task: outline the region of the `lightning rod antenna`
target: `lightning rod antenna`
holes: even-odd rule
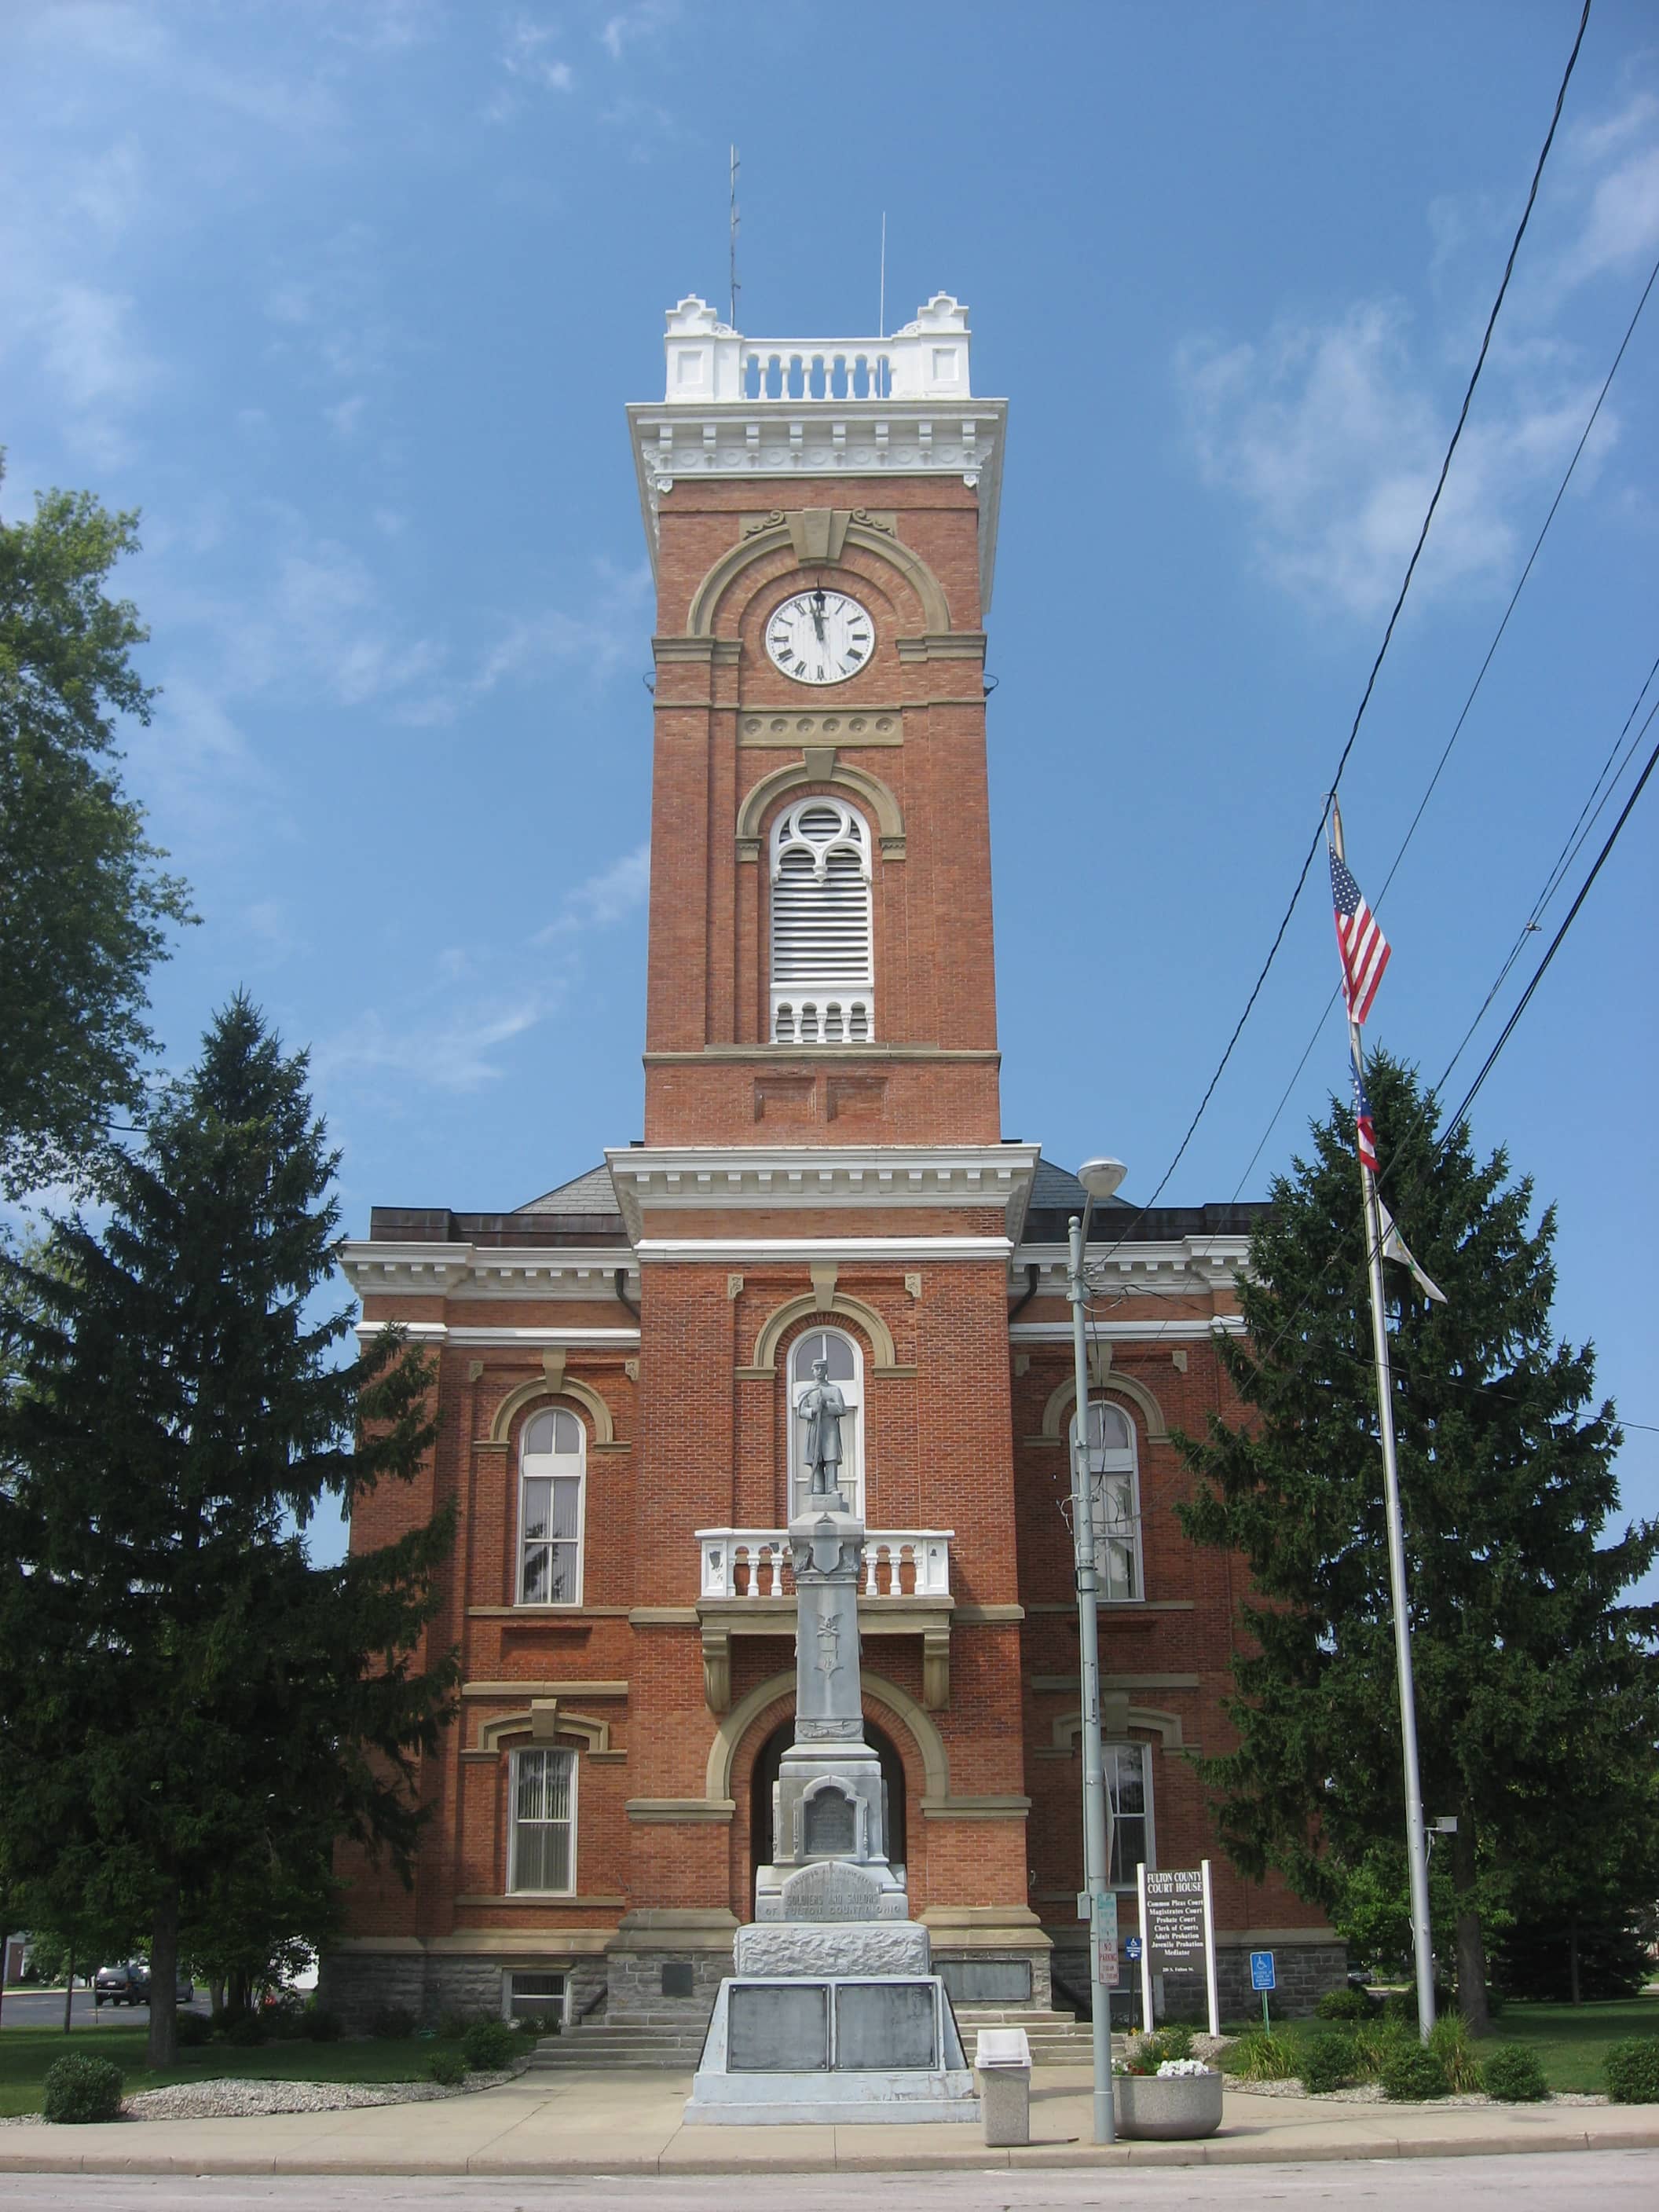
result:
[[[734,331],[738,323],[737,303],[740,290],[737,270],[738,239],[740,222],[738,198],[738,180],[740,164],[738,149],[733,143],[730,149],[729,256],[730,309],[728,321]]]
[[[878,337],[884,339],[884,304],[887,216],[884,210],[881,219],[879,276]]]

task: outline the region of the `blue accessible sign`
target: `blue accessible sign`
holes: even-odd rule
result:
[[[1273,1991],[1276,1987],[1274,1954],[1270,1951],[1256,1951],[1249,1954],[1252,1990],[1261,1992]]]
[[[1126,1956],[1131,1962],[1139,1961],[1142,1954],[1143,1947],[1141,1938],[1138,1936],[1129,1936],[1123,1943],[1123,1949]]]

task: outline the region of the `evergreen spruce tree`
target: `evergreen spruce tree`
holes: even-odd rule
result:
[[[69,1867],[105,1912],[136,1907],[148,1928],[154,1987],[171,1989],[183,1927],[213,1922],[232,1875],[266,1868],[275,1886],[301,1889],[324,1876],[333,1836],[387,1848],[405,1873],[419,1823],[410,1780],[450,1710],[453,1659],[422,1660],[434,1571],[453,1538],[445,1512],[389,1546],[325,1569],[310,1564],[303,1531],[325,1495],[349,1502],[384,1478],[410,1478],[431,1441],[428,1368],[389,1334],[348,1364],[337,1361],[350,1310],[312,1310],[333,1268],[337,1212],[328,1192],[336,1164],[307,1096],[304,1055],[289,1058],[241,997],[211,1025],[199,1064],[154,1117],[142,1156],[118,1159],[107,1179],[112,1216],[101,1237],[78,1218],[55,1226],[45,1266],[5,1262],[0,1327],[22,1352],[0,1416],[0,1832],[13,1873],[62,1884]],[[151,2008],[149,2063],[172,2062],[175,2014],[166,2002]]]
[[[1477,1162],[1465,1126],[1439,1151],[1435,1104],[1405,1067],[1379,1055],[1368,1073],[1386,1200],[1419,1262],[1448,1297],[1431,1305],[1401,1267],[1386,1267],[1395,1316],[1395,1399],[1425,1814],[1459,1823],[1436,1857],[1453,1876],[1459,2002],[1478,2028],[1486,2020],[1485,1920],[1503,1907],[1528,1865],[1559,1848],[1563,1821],[1627,1790],[1631,1763],[1608,1752],[1620,1740],[1652,1745],[1659,1708],[1658,1608],[1622,1601],[1659,1551],[1659,1522],[1632,1526],[1604,1540],[1619,1502],[1612,1461],[1620,1439],[1610,1404],[1591,1411],[1593,1352],[1552,1339],[1553,1211],[1530,1230],[1531,1182],[1510,1182],[1505,1153]],[[1346,1878],[1404,1831],[1403,1785],[1364,1237],[1352,1115],[1335,1103],[1255,1231],[1239,1302],[1249,1334],[1222,1348],[1247,1414],[1182,1446],[1201,1481],[1180,1517],[1192,1538],[1242,1553],[1250,1570],[1244,1654],[1235,1662],[1237,1751],[1205,1760],[1231,1856],[1248,1874],[1278,1867],[1301,1894],[1340,1914]],[[1596,1836],[1581,1824],[1577,1849],[1593,1856]]]

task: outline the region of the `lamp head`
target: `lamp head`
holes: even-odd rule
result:
[[[1077,1178],[1091,1200],[1098,1203],[1113,1196],[1128,1171],[1124,1163],[1111,1158],[1098,1158],[1085,1161],[1077,1171]]]

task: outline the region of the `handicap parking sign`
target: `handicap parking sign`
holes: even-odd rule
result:
[[[1141,1938],[1138,1936],[1130,1936],[1125,1942],[1123,1948],[1126,1957],[1132,1961],[1137,1961],[1141,1958],[1143,1947]]]
[[[1276,1988],[1274,1954],[1270,1951],[1256,1951],[1249,1954],[1252,1990],[1261,1992],[1272,1991]]]

